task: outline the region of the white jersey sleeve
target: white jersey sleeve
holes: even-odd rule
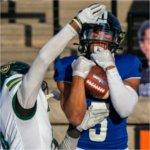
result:
[[[18,89],[22,82],[23,75],[21,74],[16,74],[12,76],[8,78],[7,78],[4,84],[4,87],[2,88],[8,89],[9,93],[9,95],[12,99],[13,98],[15,94],[16,94]]]
[[[17,97],[17,92],[20,87],[21,83],[22,85],[23,75],[19,74],[16,74],[12,76],[7,79],[6,80],[4,84],[4,85],[3,89],[6,89],[1,92],[7,91],[7,94],[11,97],[12,101],[12,104],[13,110],[17,117],[23,120],[26,120],[26,118],[29,119],[33,117],[36,111],[36,102],[34,106],[35,107],[29,108],[31,109],[26,109],[21,106],[19,102],[18,95]],[[4,96],[4,93],[3,94]],[[7,98],[7,95],[6,96]]]
[[[42,90],[40,89],[37,97],[36,106],[31,109],[23,109],[20,105],[18,101],[17,94],[17,92],[22,82],[23,75],[19,74],[15,74],[5,80],[3,87],[0,93],[0,118],[1,122],[0,129],[2,132],[4,136],[4,140],[8,143],[9,149],[49,149],[51,145],[52,135],[51,130],[51,126],[49,121],[49,117],[47,111],[47,101],[45,96]]]
[[[45,45],[40,51],[38,55],[32,64],[28,72],[24,77],[21,85],[18,91],[17,96],[18,94],[18,99],[20,104],[23,108],[28,109],[32,108],[35,104],[39,90],[41,86],[44,76],[49,65],[63,50],[69,41],[77,34],[75,30],[68,24],[56,35],[51,39]]]

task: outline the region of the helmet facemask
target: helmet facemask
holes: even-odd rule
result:
[[[120,35],[121,31],[114,30],[110,27],[108,23],[99,24],[84,24],[79,37],[80,37],[80,43],[79,48],[78,48],[81,53],[88,58],[93,51],[94,53],[94,47],[92,50],[90,45],[95,43],[96,45],[105,49],[109,49],[110,51],[114,53],[117,48],[119,47],[120,41],[121,39],[119,35]]]

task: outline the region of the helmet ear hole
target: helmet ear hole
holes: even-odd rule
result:
[[[85,45],[79,45],[78,47],[78,51],[81,53],[86,53],[87,51],[87,46]]]
[[[119,44],[123,42],[125,38],[125,32],[121,32],[119,35]]]
[[[83,50],[83,46],[79,45],[78,48],[78,50],[81,54]]]
[[[117,49],[116,49],[115,53],[119,55],[123,54],[124,53],[124,49],[120,47]]]

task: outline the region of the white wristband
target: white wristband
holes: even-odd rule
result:
[[[85,75],[86,77],[85,73],[78,71],[74,71],[72,76],[79,76],[85,79]]]

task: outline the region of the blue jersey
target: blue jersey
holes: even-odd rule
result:
[[[88,150],[97,149],[124,149],[128,147],[127,144],[128,139],[126,127],[127,123],[127,119],[125,118],[120,118],[120,117],[115,110],[111,102],[111,100],[109,97],[107,100],[103,101],[104,100],[99,100],[91,96],[87,96],[87,106],[93,105],[98,105],[101,107],[105,107],[110,110],[109,111],[109,116],[100,123],[89,129],[82,132],[78,143],[78,147],[84,149]],[[140,77],[141,75],[141,64],[138,58],[130,54],[126,54],[122,55],[119,55],[115,56],[115,63],[122,80],[128,79],[134,77]],[[75,56],[71,56],[60,59],[57,59],[55,63],[55,75],[54,77],[57,82],[61,81],[68,82],[72,82],[72,70],[71,65],[73,61],[78,58]]]

